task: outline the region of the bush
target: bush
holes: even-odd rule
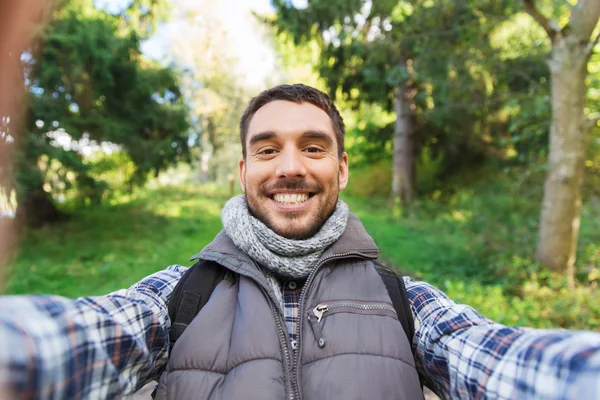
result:
[[[346,192],[352,196],[367,197],[379,197],[386,198],[389,196],[391,188],[392,168],[391,160],[385,159],[374,164],[366,166],[360,169],[354,169],[350,168],[350,177],[348,186]]]

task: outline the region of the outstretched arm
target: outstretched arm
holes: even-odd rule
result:
[[[168,355],[170,321],[167,306],[174,287],[185,271],[184,267],[173,266],[143,279],[129,289],[120,290],[104,296],[70,299],[54,296],[5,296],[0,299],[0,388],[15,398],[63,399],[80,398],[118,398],[137,389],[160,374],[166,363]]]
[[[428,284],[404,278],[416,325],[416,330],[413,345],[417,346],[416,361],[421,373],[433,383],[432,389],[443,398],[546,399],[600,399],[600,334],[592,332],[559,330],[543,330],[507,327],[484,318],[470,307],[455,303],[442,292]]]

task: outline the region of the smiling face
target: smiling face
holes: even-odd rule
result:
[[[315,234],[335,209],[339,192],[345,188],[348,180],[348,164],[346,152],[338,156],[336,137],[329,117],[326,112],[308,102],[299,103],[277,100],[264,105],[255,113],[250,122],[246,139],[247,157],[239,162],[240,183],[245,192],[250,212],[277,234],[291,239],[305,239]]]

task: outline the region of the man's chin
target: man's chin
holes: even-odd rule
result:
[[[319,227],[315,228],[312,226],[311,221],[303,222],[297,220],[292,223],[281,223],[273,224],[273,226],[269,226],[270,229],[274,231],[278,235],[288,239],[297,240],[303,240],[307,239],[311,237],[318,231]]]
[[[249,202],[249,210],[252,215],[266,225],[270,229],[278,235],[288,239],[299,240],[303,240],[312,237],[315,233],[319,231],[324,220],[320,220],[320,212],[313,210],[314,206],[306,208],[300,211],[283,211],[262,206],[262,208],[256,207]]]

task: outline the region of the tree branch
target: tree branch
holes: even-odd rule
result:
[[[553,20],[544,16],[539,10],[536,5],[534,0],[523,0],[523,2],[526,12],[531,15],[534,19],[547,33],[551,40],[553,40],[557,33],[561,31],[560,26]]]
[[[573,8],[573,4],[572,4],[567,0],[563,0],[563,3],[569,7],[569,9],[572,9]]]
[[[577,4],[571,9],[571,14],[569,20],[568,25],[574,38],[581,42],[590,40],[591,37],[600,17],[600,1],[596,0],[578,0]]]
[[[587,46],[586,47],[586,54],[589,58],[593,52],[594,47],[600,42],[600,32],[598,32],[598,33],[593,41],[589,42]]]
[[[595,114],[590,114],[586,121],[585,120],[585,125],[588,131],[592,129],[597,126],[597,124],[600,120],[600,113],[593,113]]]

